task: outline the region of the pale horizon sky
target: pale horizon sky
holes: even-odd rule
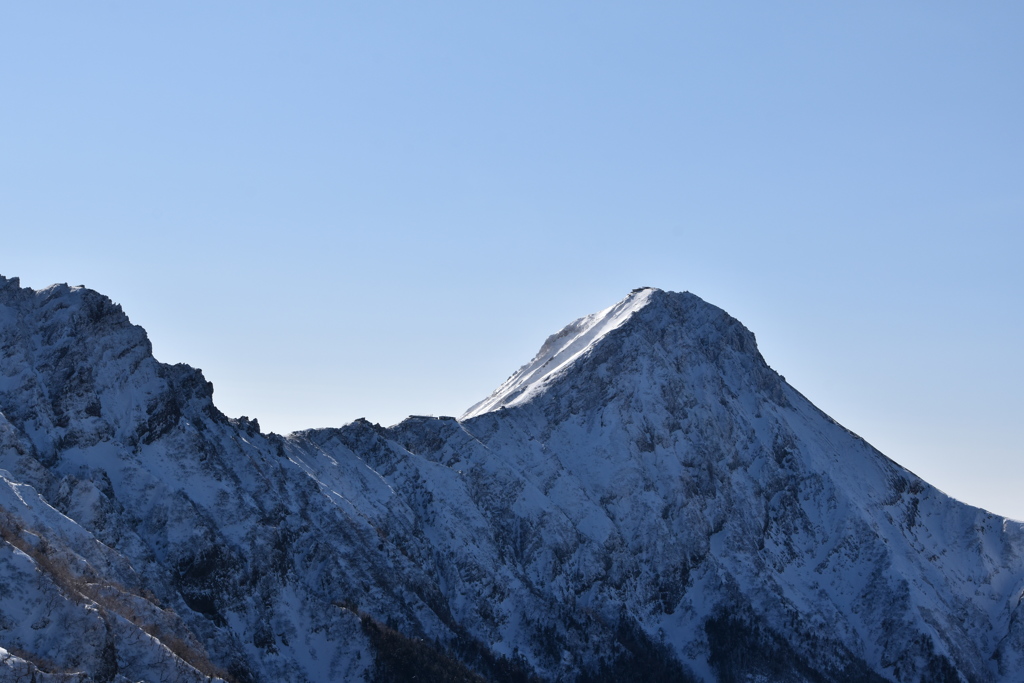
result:
[[[158,360],[202,367],[225,414],[257,417],[265,431],[341,425],[361,416],[388,425],[411,413],[460,414],[532,357],[546,336],[578,317],[607,307],[641,284],[694,293],[729,312],[754,332],[766,361],[826,413],[946,493],[1003,515],[1024,519],[1022,426],[1024,249],[1024,5],[935,3],[540,3],[197,3],[46,2],[0,4],[0,273],[37,289],[58,281],[89,286],[112,298],[149,333]]]

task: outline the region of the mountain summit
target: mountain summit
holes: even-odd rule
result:
[[[720,309],[689,293],[675,293],[649,287],[634,289],[623,301],[597,313],[578,319],[547,339],[533,360],[519,369],[490,396],[471,407],[461,418],[465,420],[494,410],[526,404],[548,392],[553,385],[578,380],[578,384],[560,390],[572,394],[593,394],[595,384],[603,389],[602,400],[609,399],[629,386],[638,391],[644,389],[638,383],[646,382],[649,389],[681,377],[709,371],[728,381],[753,380],[757,391],[771,390],[779,401],[785,400],[779,392],[780,378],[770,370],[757,350],[754,335],[739,322]]]
[[[325,680],[662,681],[1018,681],[1024,666],[1024,527],[948,498],[824,415],[764,363],[751,332],[728,314],[694,296],[640,287],[614,306],[570,324],[545,342],[537,356],[460,419],[412,417],[388,429],[364,421],[283,436],[262,433],[254,420],[227,418],[214,407],[212,388],[198,370],[156,362],[145,334],[111,300],[87,289],[60,285],[37,291],[0,280],[0,679],[132,681],[136,680],[321,681]]]

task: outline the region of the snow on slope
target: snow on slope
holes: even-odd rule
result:
[[[577,359],[588,352],[606,335],[622,326],[635,312],[647,304],[655,288],[646,287],[633,290],[627,297],[618,303],[601,311],[578,319],[547,339],[536,356],[508,379],[488,397],[469,408],[460,419],[465,420],[504,407],[514,406],[525,402],[557,378],[561,372]]]

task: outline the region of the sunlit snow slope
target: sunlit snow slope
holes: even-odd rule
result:
[[[607,334],[618,328],[638,310],[647,304],[654,290],[650,288],[638,288],[629,294],[624,300],[613,306],[575,321],[547,339],[533,360],[521,368],[507,380],[490,396],[474,405],[462,416],[463,420],[500,408],[521,404],[542,391],[576,360],[590,351]]]
[[[616,306],[574,322],[546,342],[536,357],[461,419],[411,418],[389,429],[364,422],[282,436],[262,433],[254,420],[225,418],[212,404],[212,387],[197,370],[154,361],[146,335],[102,294],[61,284],[38,292],[0,278],[0,679],[67,680],[203,680],[212,675],[239,681],[410,680],[806,681],[1022,681],[1023,527],[948,498],[824,415],[765,364],[748,329],[694,295],[639,288]]]

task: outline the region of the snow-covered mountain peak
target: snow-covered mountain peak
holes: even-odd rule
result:
[[[212,404],[212,386],[192,367],[157,363],[146,336],[110,299],[88,289],[57,285],[37,291],[0,279],[0,680],[179,681],[295,682],[312,680],[533,682],[538,681],[766,681],[1019,683],[1024,666],[1024,527],[951,500],[824,415],[763,362],[751,332],[729,314],[693,295],[640,287],[618,304],[568,325],[488,400],[470,410],[471,421],[415,416],[387,429],[361,419],[340,428],[264,435],[254,419],[228,420]]]
[[[491,395],[468,409],[462,416],[463,420],[505,407],[521,404],[541,391],[576,360],[589,352],[608,334],[619,328],[637,312],[649,304],[653,295],[662,291],[648,286],[632,290],[621,302],[595,313],[577,319],[558,332],[548,337],[534,358],[511,376]]]
[[[121,307],[106,296],[85,287],[56,284],[40,289],[21,287],[19,278],[0,278],[0,343],[5,351],[0,357],[0,402],[5,416],[16,428],[26,430],[35,449],[46,461],[70,445],[93,445],[117,438],[134,445],[170,430],[184,414],[191,419],[204,416],[218,422],[225,419],[212,404],[213,387],[198,370],[183,364],[171,366],[156,362],[146,330],[132,323]]]
[[[782,381],[765,363],[757,349],[754,335],[737,320],[721,309],[688,292],[669,292],[649,287],[637,288],[615,305],[575,321],[547,339],[534,358],[511,376],[487,398],[471,407],[460,419],[466,420],[503,408],[521,406],[549,393],[556,384],[567,384],[566,391],[571,394],[587,393],[586,386],[615,384],[618,392],[635,383],[661,382],[650,373],[678,375],[688,369],[694,371],[703,366],[709,372],[729,376],[735,381],[753,377],[761,388],[776,388]],[[633,380],[625,380],[627,374],[634,375]],[[566,382],[570,374],[577,379]]]

